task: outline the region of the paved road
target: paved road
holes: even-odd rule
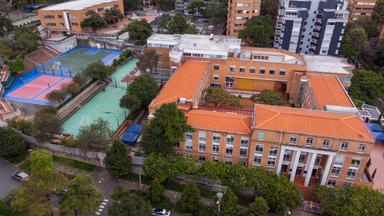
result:
[[[19,187],[19,182],[15,180],[10,175],[18,169],[13,165],[1,158],[0,159],[0,199],[4,198],[10,190],[14,189]]]

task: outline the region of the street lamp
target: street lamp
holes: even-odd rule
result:
[[[215,195],[217,195],[218,200],[216,204],[218,205],[218,213],[220,213],[220,203],[223,196],[223,193],[221,192],[219,192]]]

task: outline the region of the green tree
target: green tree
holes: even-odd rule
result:
[[[123,14],[121,14],[120,10],[116,9],[118,8],[112,7],[114,8],[107,9],[104,14],[104,18],[106,23],[111,24],[117,23],[119,20],[124,18]]]
[[[33,129],[33,125],[32,121],[23,119],[21,118],[13,118],[6,121],[8,126],[20,131],[25,134],[30,135],[32,135]]]
[[[197,30],[196,27],[188,23],[186,17],[184,16],[180,13],[176,13],[174,16],[170,17],[164,17],[161,21],[161,25],[159,22],[159,25],[161,29],[165,29],[167,34],[197,34]]]
[[[276,19],[278,12],[278,11],[280,4],[279,0],[262,0],[261,4],[261,8],[260,13],[262,16],[269,16],[274,20]]]
[[[33,124],[34,134],[38,139],[43,140],[50,138],[50,134],[56,134],[61,132],[61,128],[62,124],[60,120],[57,118],[56,113],[56,109],[54,108],[49,108],[42,109],[36,112],[35,116],[33,120],[34,126]]]
[[[236,96],[231,94],[227,91],[225,89],[219,88],[210,88],[206,90],[205,102],[208,104],[212,104],[217,107],[224,107],[239,108],[241,107],[240,102],[240,98]]]
[[[274,34],[274,22],[272,18],[268,16],[254,16],[246,22],[244,30],[240,31],[239,36],[242,39],[247,43],[253,46],[259,46],[263,47],[268,46],[272,43]]]
[[[227,188],[223,196],[220,204],[221,206],[221,210],[219,214],[221,216],[237,216],[239,212],[240,208],[238,204],[238,198],[233,192],[230,188]]]
[[[14,30],[14,39],[12,43],[11,42],[11,47],[14,52],[14,56],[23,56],[35,50],[36,50],[39,45],[39,42],[41,39],[38,32],[35,29],[26,27],[19,27]]]
[[[74,78],[73,76],[73,82],[77,83],[79,86],[80,87],[84,86],[87,83],[88,79],[85,72],[82,72],[80,73],[75,74]]]
[[[255,95],[257,96],[251,98],[252,100],[257,101],[261,103],[272,105],[280,105],[284,104],[284,100],[281,94],[282,93],[271,91],[273,90],[263,90],[259,95]]]
[[[161,10],[164,11],[170,11],[175,9],[175,0],[154,0],[155,5]]]
[[[220,25],[225,25],[227,21],[227,12],[228,12],[227,8],[228,4],[227,1],[223,1],[215,0],[217,1],[210,2],[207,7],[205,11],[203,12],[206,18],[207,17],[208,18],[211,24],[215,25],[222,24]]]
[[[22,136],[17,132],[13,129],[9,127],[0,127],[0,156],[6,159],[10,159],[14,157],[16,157],[24,153],[25,151],[26,145],[24,140]]]
[[[114,201],[110,207],[109,208],[109,215],[114,216],[146,216],[151,215],[152,211],[152,210],[151,206],[149,202],[144,200],[141,196],[131,193],[128,194],[117,201]]]
[[[156,179],[161,183],[170,178],[172,178],[176,176],[176,172],[175,167],[170,164],[168,160],[161,155],[156,153],[152,153],[147,156],[145,162],[144,160],[143,169],[145,174],[150,177],[154,179]]]
[[[377,99],[384,96],[384,77],[380,74],[367,70],[359,69],[355,69],[353,72],[354,76],[353,76],[351,81],[351,85],[348,91],[350,95],[356,104],[360,104],[363,102],[374,104]]]
[[[145,73],[148,72],[151,74],[156,70],[159,59],[159,55],[157,54],[155,50],[151,49],[150,50],[146,49],[143,54],[138,56],[137,66],[140,70],[140,71]]]
[[[99,118],[92,123],[86,126],[80,128],[77,137],[76,142],[80,147],[88,149],[103,150],[105,150],[107,147],[111,132],[109,128],[109,124],[108,121]]]
[[[193,0],[190,4],[188,8],[188,13],[193,15],[197,14],[197,16],[200,16],[202,14],[204,6],[205,6],[203,1],[201,0]]]
[[[180,200],[178,201],[182,209],[188,212],[196,214],[198,212],[199,212],[201,206],[199,201],[201,197],[199,188],[197,186],[195,183],[188,183],[183,191],[182,195]]]
[[[154,119],[151,120],[149,124],[144,130],[142,138],[143,148],[146,154],[149,154],[153,152],[162,154],[163,155],[170,155],[173,151],[174,145],[183,140],[185,132],[194,130],[187,124],[187,119],[182,111],[178,109],[175,103],[169,103],[161,106],[154,114]]]
[[[377,36],[378,32],[377,22],[376,24],[376,22],[372,20],[371,16],[362,16],[355,20],[349,23],[349,26],[352,28],[362,28],[364,29],[366,33],[368,38],[371,38]]]
[[[127,13],[127,11],[131,11],[140,9],[143,4],[143,1],[139,0],[124,0],[124,9]]]
[[[120,106],[128,109],[132,111],[130,112],[134,112],[147,107],[153,99],[157,94],[158,88],[158,86],[156,82],[150,75],[146,74],[142,74],[133,81],[128,87],[125,95],[121,98],[120,102]]]
[[[24,70],[25,68],[23,61],[23,59],[18,57],[19,58],[17,58],[13,60],[8,61],[7,64],[11,73],[14,75],[15,75],[20,72]]]
[[[268,208],[268,203],[261,197],[257,197],[254,202],[249,205],[248,210],[248,216],[268,216],[269,206]]]
[[[321,200],[320,201],[323,212],[328,215],[339,216],[380,216],[384,214],[384,195],[379,191],[364,187],[331,187],[319,186],[314,189],[314,193],[317,199]]]
[[[161,201],[162,197],[162,195],[165,189],[163,185],[161,185],[160,181],[156,178],[152,180],[150,184],[149,191],[148,189],[150,199],[152,203],[159,203]]]
[[[373,13],[372,14],[372,19],[379,25],[383,25],[384,23],[384,0],[378,0],[376,3],[376,5]]]
[[[16,211],[25,213],[25,215],[34,216],[49,215],[53,215],[52,203],[50,194],[52,194],[56,188],[62,187],[65,183],[65,179],[63,175],[56,173],[53,167],[53,161],[52,156],[45,153],[40,152],[36,151],[32,151],[30,157],[31,168],[30,179],[27,181],[23,182],[19,190],[15,194],[11,201],[11,205],[12,209]]]
[[[136,20],[128,24],[128,25],[125,29],[129,34],[130,39],[134,41],[134,43],[138,45],[142,45],[146,44],[146,41],[149,36],[151,36],[152,32],[152,29],[148,22],[145,20]]]
[[[99,61],[89,64],[85,69],[85,75],[89,77],[90,78],[101,80],[111,75],[112,73],[113,72],[111,67],[103,64],[103,63]]]
[[[52,91],[46,95],[46,97],[49,101],[54,102],[58,102],[60,103],[64,101],[65,99],[65,94],[60,90],[54,90]]]
[[[78,83],[74,81],[69,82],[71,83],[65,84],[62,86],[62,90],[65,95],[69,95],[73,96],[80,92],[81,89]]]
[[[90,27],[94,33],[95,32],[98,31],[97,30],[106,26],[106,22],[104,18],[99,15],[99,14],[92,10],[91,10],[86,13],[86,17],[80,24],[82,28],[85,28]]]
[[[112,176],[116,177],[120,177],[128,175],[130,173],[131,165],[131,158],[128,154],[127,149],[124,143],[121,141],[117,139],[118,140],[114,140],[112,146],[108,149],[105,160],[105,164],[108,171]]]
[[[4,14],[3,15],[0,11],[0,36],[3,36],[12,31],[13,29],[12,21]]]
[[[103,195],[96,190],[95,186],[92,181],[91,177],[84,175],[78,175],[71,180],[66,186],[67,191],[64,193],[60,207],[60,213],[67,216],[86,215],[95,212],[98,208],[103,199]]]
[[[364,29],[365,28],[357,27],[358,28],[349,25],[343,38],[340,49],[341,54],[346,58],[355,59],[360,55],[360,53],[363,49],[368,47],[368,40],[367,35]]]

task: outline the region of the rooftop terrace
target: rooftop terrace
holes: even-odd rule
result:
[[[354,68],[354,66],[348,63],[346,59],[344,58],[336,57],[332,56],[314,55],[304,55],[304,60],[307,67],[307,70],[311,72],[318,72],[344,74],[350,74]]]

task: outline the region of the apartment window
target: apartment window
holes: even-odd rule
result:
[[[256,71],[256,69],[254,68],[250,68],[249,71],[251,73],[255,73]]]
[[[240,67],[239,72],[245,72],[245,67]]]
[[[352,187],[353,184],[350,182],[344,182],[343,185],[345,187]]]
[[[305,163],[306,159],[306,154],[300,154],[299,159],[299,163]]]
[[[216,81],[220,80],[219,79],[219,75],[218,74],[214,74],[213,76],[213,80]]]
[[[269,75],[275,75],[275,69],[269,69]]]
[[[246,157],[247,155],[248,148],[249,142],[249,138],[247,137],[241,137],[240,150],[240,157]]]
[[[338,183],[334,180],[328,180],[327,185],[330,186],[336,186],[336,183]]]
[[[63,16],[62,15],[58,15],[58,18],[63,18]]]
[[[236,72],[236,66],[230,66],[230,72]]]
[[[254,161],[253,162],[254,166],[260,166],[261,165],[262,157],[263,156],[254,156]]]
[[[337,177],[338,177],[341,171],[341,167],[337,166],[333,166],[335,167],[332,167],[331,174],[332,176]]]
[[[225,78],[226,82],[226,88],[233,88],[234,86],[234,78],[232,77],[227,77]]]
[[[345,151],[349,148],[348,147],[349,143],[347,142],[341,142],[340,149],[340,150]]]
[[[78,26],[78,23],[71,23],[72,26]]]
[[[359,168],[359,167],[361,163],[361,159],[352,159],[351,163],[351,167],[358,168]]]
[[[277,156],[278,149],[279,148],[275,146],[271,146],[269,153],[269,156]]]
[[[327,149],[328,149],[330,144],[330,140],[325,140],[324,139],[322,148]]]
[[[215,64],[214,66],[214,70],[219,70],[220,66],[219,68],[219,65]]]
[[[206,144],[204,143],[199,142],[199,152],[205,152],[206,148]]]
[[[307,138],[307,140],[305,146],[307,147],[311,147],[313,143],[313,138]]]
[[[218,154],[220,149],[219,144],[212,144],[212,153],[217,154]]]
[[[230,165],[232,164],[232,160],[230,159],[226,159],[225,162],[225,164]]]
[[[284,152],[283,161],[291,161],[291,156],[290,152],[286,151]]]
[[[199,131],[199,151],[201,152],[205,152],[206,148],[206,132],[204,131]]]
[[[290,140],[289,144],[296,144],[297,140],[297,137],[293,136],[290,138]]]
[[[233,152],[233,146],[226,146],[226,155],[228,156],[232,156]]]
[[[47,15],[43,17],[45,18],[43,19],[54,19],[54,15]]]
[[[219,144],[220,142],[220,134],[216,133],[215,132],[212,136],[212,143],[216,143]]]
[[[265,73],[265,69],[264,68],[260,68],[259,70],[259,74],[264,75]]]
[[[359,153],[361,153],[365,152],[366,148],[366,145],[364,144],[360,144],[358,150]]]
[[[276,157],[268,157],[267,167],[272,168],[275,166],[276,161]]]
[[[233,153],[234,137],[233,135],[227,135],[226,150],[226,155],[231,156]]]
[[[219,158],[214,156],[212,157],[212,161],[214,161],[218,162],[219,160]]]
[[[348,173],[347,171],[347,176],[346,177],[350,179],[352,179],[356,178],[357,174],[357,169],[355,168],[349,168]]]
[[[263,153],[263,145],[261,144],[257,144],[255,150],[255,155],[262,155]]]
[[[185,133],[185,135],[186,142],[185,142],[186,144],[185,149],[188,150],[192,150],[193,146],[192,141],[192,133],[190,132],[189,132]]]
[[[280,69],[279,74],[281,76],[285,76],[286,72],[284,69]]]
[[[206,159],[204,155],[199,155],[198,158],[199,162],[204,162]]]
[[[265,136],[264,132],[258,132],[258,140],[264,140]]]

